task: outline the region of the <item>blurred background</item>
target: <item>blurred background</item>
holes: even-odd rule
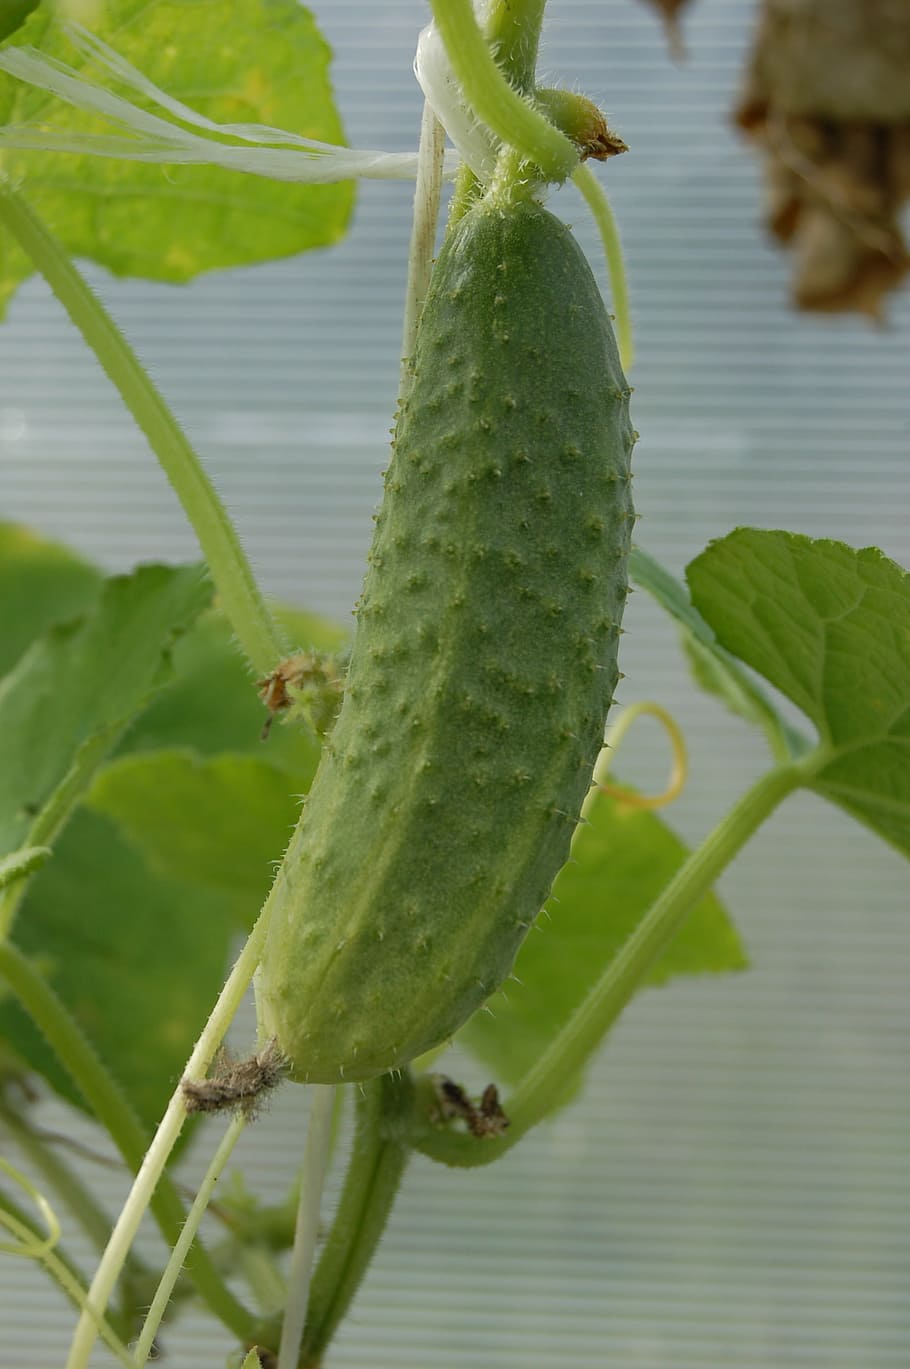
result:
[[[327,1369],[718,1369],[728,1366],[882,1369],[910,1364],[910,1013],[910,882],[902,859],[843,815],[808,796],[789,800],[723,879],[720,891],[742,932],[753,966],[743,975],[682,981],[640,995],[610,1037],[581,1098],[492,1169],[458,1174],[416,1158],[377,1260],[327,1361]],[[626,247],[636,334],[635,398],[638,541],[677,572],[710,539],[744,523],[875,545],[910,565],[910,292],[890,299],[887,322],[794,314],[787,301],[788,264],[761,228],[761,170],[730,122],[755,10],[750,0],[696,0],[684,20],[687,62],[673,64],[656,14],[638,0],[552,0],[541,60],[547,82],[575,85],[600,102],[633,151],[603,169]],[[93,268],[88,273],[198,445],[269,592],[345,621],[358,591],[395,400],[411,187],[395,183],[362,186],[350,236],[337,248],[176,288],[115,281]],[[145,560],[194,558],[195,542],[175,498],[109,384],[41,281],[20,291],[0,332],[0,516],[33,524],[114,570]],[[654,697],[680,718],[691,750],[691,783],[668,818],[687,841],[697,841],[768,762],[760,738],[692,687],[672,628],[643,594],[634,594],[626,622],[621,703]],[[321,0],[315,13],[335,49],[336,93],[352,146],[405,150],[415,147],[421,104],[410,62],[426,10],[422,0]],[[0,1365],[62,1365],[72,1315],[37,1267],[5,1258],[0,1283]],[[280,1198],[299,1144],[301,1100],[286,1094],[244,1140],[239,1160],[262,1195]],[[199,1317],[168,1336],[175,1367],[222,1364],[228,1343]],[[661,738],[643,722],[624,745],[623,776],[659,789],[667,765]],[[563,190],[551,206],[573,224],[603,280],[597,240],[580,199]],[[124,1180],[88,1171],[116,1205]],[[190,1178],[204,1165],[205,1141],[183,1163]],[[65,1120],[48,1104],[48,1125]]]

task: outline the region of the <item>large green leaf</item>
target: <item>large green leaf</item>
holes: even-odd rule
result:
[[[106,581],[97,605],[80,618],[53,627],[36,639],[0,683],[0,856],[22,843],[33,821],[66,779],[73,766],[87,774],[98,764],[125,727],[170,675],[169,650],[175,638],[191,624],[211,598],[211,589],[200,567],[175,568],[153,565]]]
[[[71,618],[90,606],[96,600],[103,581],[102,572],[66,548],[16,524],[0,524],[0,677],[12,667],[32,640],[53,624]]]
[[[264,743],[262,733],[267,714],[257,694],[255,679],[238,648],[228,620],[215,607],[201,614],[174,644],[172,655],[172,683],[160,691],[116,747],[119,753],[181,747],[205,755],[245,750],[300,777],[295,781],[298,792],[306,788],[319,754],[319,741],[300,723],[285,725],[279,716]],[[0,675],[9,670],[30,643],[53,624],[65,622],[96,603],[104,583],[104,573],[66,548],[18,524],[0,524]],[[282,605],[272,606],[293,649],[337,652],[345,646],[344,630],[321,617]]]
[[[0,42],[6,39],[24,23],[30,13],[37,8],[40,0],[0,0]]]
[[[161,876],[103,815],[82,808],[61,837],[53,859],[33,879],[15,927],[15,940],[24,952],[34,957],[46,978],[80,1024],[149,1127],[155,1126],[222,984],[236,927],[220,894]],[[10,995],[0,996],[0,1038],[64,1097],[84,1107],[82,1098],[42,1037]]]
[[[742,668],[738,661],[720,645],[714,632],[692,603],[686,587],[650,555],[636,546],[630,557],[630,573],[636,584],[647,591],[678,624],[682,642],[696,679],[703,688],[721,698],[732,711],[765,732],[773,752],[781,759],[804,752],[809,744],[781,715],[767,694]]]
[[[817,726],[821,745],[809,786],[842,806],[910,856],[910,576],[876,548],[854,549],[842,543],[781,532],[739,529],[711,545],[688,566],[687,574],[694,604],[716,633],[718,640],[792,700]]]
[[[552,900],[521,948],[515,966],[516,979],[490,1001],[491,1012],[476,1013],[458,1039],[485,1062],[502,1082],[514,1083],[528,1071],[570,1017],[688,855],[686,847],[657,815],[600,793],[594,797],[586,812],[589,825],[578,828],[572,848],[572,860],[563,868],[554,885]],[[742,969],[746,961],[738,936],[713,892],[695,907],[678,935],[653,967],[646,983],[658,985],[677,975]]]
[[[263,903],[299,812],[301,779],[307,788],[315,768],[315,756],[308,776],[294,775],[252,756],[223,755],[205,760],[177,750],[127,756],[110,764],[97,778],[88,797],[89,806],[115,822],[159,874],[206,888],[220,896],[235,925],[248,929]]]
[[[353,200],[353,184],[308,185],[279,182],[205,166],[163,166],[82,155],[10,150],[0,154],[0,170],[9,176],[72,254],[93,259],[117,274],[183,283],[201,272],[274,259],[336,241],[345,231]],[[266,124],[335,144],[344,140],[328,77],[329,50],[308,10],[291,0],[108,0],[92,9],[92,30],[163,90],[215,121]],[[111,133],[111,125],[98,116],[79,112],[53,97],[0,72],[0,124],[39,124],[51,131]],[[46,56],[62,60],[99,85],[111,86],[112,75],[73,46],[53,17],[58,5],[46,0],[10,42],[38,47]],[[5,235],[0,235],[0,308],[32,268],[22,251]],[[142,104],[146,98],[126,90],[130,100]]]

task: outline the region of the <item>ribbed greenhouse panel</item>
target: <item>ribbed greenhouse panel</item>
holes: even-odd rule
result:
[[[723,879],[719,890],[740,930],[752,964],[744,974],[682,981],[640,994],[617,1026],[576,1102],[489,1169],[453,1172],[416,1157],[376,1261],[326,1361],[326,1369],[900,1369],[910,1364],[910,881],[902,858],[816,797],[798,796],[766,825]],[[687,62],[672,64],[652,9],[638,0],[551,0],[541,70],[601,101],[632,151],[602,170],[624,236],[634,316],[637,538],[676,572],[711,539],[745,523],[876,545],[910,565],[910,291],[890,300],[888,325],[794,314],[787,304],[788,261],[764,239],[759,168],[729,118],[755,7],[751,0],[695,0],[684,15]],[[412,186],[362,185],[351,231],[338,247],[174,288],[114,280],[95,267],[86,270],[199,447],[268,591],[346,622],[360,585],[395,403]],[[30,523],[111,568],[198,555],[189,525],[144,443],[45,285],[32,279],[17,295],[0,333],[0,517]],[[761,739],[691,684],[673,627],[641,592],[627,612],[620,705],[652,697],[671,709],[687,733],[691,782],[669,819],[687,841],[699,841],[767,762]],[[410,70],[417,32],[428,16],[423,0],[316,0],[316,15],[335,48],[335,88],[351,145],[403,150],[415,146],[422,104]],[[64,1363],[73,1314],[34,1263],[2,1257],[0,1369],[56,1369]],[[291,1089],[244,1135],[236,1161],[267,1199],[283,1195],[297,1156],[303,1104]],[[174,1369],[222,1365],[231,1343],[199,1315],[189,1314],[162,1339]],[[662,738],[645,725],[626,742],[623,775],[659,788],[667,765]],[[606,289],[597,239],[580,198],[566,189],[550,205],[572,223]],[[114,1213],[127,1187],[123,1174],[82,1164]],[[204,1143],[183,1162],[189,1182],[204,1168]],[[487,1082],[476,1063],[457,1065],[473,1087]],[[75,1238],[67,1244],[85,1269],[93,1253]],[[48,1127],[65,1125],[51,1102],[41,1110]]]

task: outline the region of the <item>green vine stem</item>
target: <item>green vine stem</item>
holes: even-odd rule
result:
[[[596,223],[605,252],[615,319],[618,349],[623,370],[628,374],[634,359],[634,345],[627,282],[618,228],[607,195],[597,178],[588,166],[579,166],[572,175],[572,180],[583,196]]]
[[[318,1236],[321,1199],[327,1173],[332,1139],[336,1092],[335,1086],[313,1085],[311,1089],[311,1105],[307,1125],[303,1162],[300,1175],[300,1192],[291,1262],[288,1278],[288,1295],[284,1311],[276,1369],[296,1369],[298,1362],[309,1302],[313,1261]]]
[[[538,167],[547,179],[561,181],[570,176],[578,164],[579,154],[574,144],[539,112],[528,99],[514,89],[495,61],[487,41],[476,20],[471,0],[431,0],[431,9],[453,70],[470,108],[503,142],[515,148]]]
[[[489,12],[485,27],[487,40],[493,50],[497,63],[520,91],[530,94],[534,87],[540,34],[547,0],[496,0]]]
[[[105,1309],[127,1258],[144,1213],[169,1182],[164,1169],[188,1114],[181,1082],[175,1090],[140,1167],[116,1223],[89,1290],[93,1307]],[[245,995],[260,958],[270,915],[270,900],[267,900],[218,998],[186,1066],[185,1077],[200,1081],[205,1075]],[[199,1282],[198,1250],[195,1265],[187,1270],[216,1315],[244,1341],[248,1341],[254,1320],[218,1278],[217,1290],[219,1306],[215,1308]],[[91,1318],[82,1314],[74,1335],[65,1369],[86,1369],[96,1336]],[[167,1237],[172,1245],[180,1230]]]
[[[180,426],[120,330],[47,227],[17,192],[0,178],[0,219],[47,281],[120,394],[170,480],[197,535],[224,610],[244,652],[257,672],[266,675],[287,652],[281,633],[268,610],[226,510]]]
[[[0,859],[0,891],[6,890],[33,873],[42,866],[51,855],[49,846],[28,844]]]
[[[147,1141],[143,1127],[76,1022],[45,980],[36,972],[28,959],[11,943],[0,945],[0,972],[84,1096],[98,1121],[105,1127],[129,1168],[135,1172],[140,1168]],[[188,1272],[209,1309],[238,1336],[245,1335],[251,1326],[253,1318],[228,1289],[203,1246],[196,1245]],[[165,1240],[171,1245],[177,1239],[184,1220],[184,1207],[170,1177],[164,1176],[152,1202],[152,1210]]]
[[[563,1098],[567,1083],[575,1077],[639,987],[646,971],[679,929],[692,907],[704,896],[759,826],[788,795],[805,783],[817,759],[811,756],[805,762],[781,766],[765,774],[730,810],[702,845],[693,853],[635,929],[582,1004],[504,1105],[511,1125],[504,1135],[479,1141],[466,1134],[434,1128],[428,1120],[436,1102],[431,1080],[420,1080],[411,1144],[431,1158],[453,1166],[470,1167],[491,1163],[513,1146]]]
[[[287,1293],[286,1283],[279,1270],[274,1254],[266,1245],[260,1243],[253,1245],[243,1243],[237,1254],[238,1269],[250,1288],[263,1316],[267,1318],[276,1317],[284,1303]],[[257,1344],[267,1344],[269,1339],[257,1333],[255,1337]]]
[[[211,1161],[194,1199],[179,1237],[174,1246],[153,1298],[134,1351],[137,1369],[143,1369],[153,1351],[155,1338],[165,1314],[176,1284],[209,1204],[215,1187],[247,1122],[243,1113],[238,1113],[231,1121]]]
[[[321,1362],[326,1349],[354,1297],[382,1236],[409,1158],[408,1124],[413,1106],[413,1081],[408,1073],[397,1075],[389,1074],[365,1084],[358,1098],[353,1149],[334,1221],[313,1276],[309,1310],[300,1359],[301,1366],[316,1368]]]

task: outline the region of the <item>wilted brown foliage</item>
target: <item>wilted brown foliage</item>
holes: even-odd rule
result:
[[[764,0],[735,120],[760,150],[764,163],[767,194],[766,219],[771,230],[793,253],[792,295],[799,308],[830,311],[856,310],[880,319],[887,293],[897,286],[910,267],[910,260],[898,216],[910,192],[910,0]]]

